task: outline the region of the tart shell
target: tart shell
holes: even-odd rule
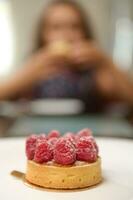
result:
[[[65,166],[53,164],[54,165],[43,164],[39,164],[33,161],[28,160],[27,162],[26,179],[27,180],[31,183],[45,188],[58,189],[74,189],[83,188],[95,185],[101,182],[102,178],[101,171],[101,161],[100,157],[99,157],[96,162],[93,163],[81,162],[81,164],[69,166]]]

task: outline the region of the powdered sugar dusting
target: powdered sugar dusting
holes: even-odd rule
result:
[[[75,164],[87,162],[94,162],[97,160],[99,151],[98,146],[92,134],[91,130],[86,128],[82,130],[77,133],[67,132],[64,136],[60,136],[60,132],[56,130],[51,130],[53,131],[49,132],[48,136],[44,133],[41,134],[37,136],[38,135],[32,135],[27,138],[26,143],[26,154],[28,159],[43,164],[43,163],[47,163],[48,165],[57,164],[55,163],[62,165],[70,165],[75,163]]]

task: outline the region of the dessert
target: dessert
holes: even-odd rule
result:
[[[35,185],[40,186],[45,188],[62,189],[74,189],[83,188],[95,185],[101,182],[102,178],[101,173],[101,160],[98,154],[99,152],[98,147],[90,129],[85,129],[80,131],[76,134],[71,133],[67,133],[61,137],[59,131],[53,130],[47,136],[46,134],[34,135],[29,136],[26,141],[27,168],[26,173],[26,180]]]
[[[68,56],[71,50],[71,46],[68,42],[61,40],[57,41],[55,41],[49,45],[49,52],[54,55],[58,55],[65,56],[65,57]]]

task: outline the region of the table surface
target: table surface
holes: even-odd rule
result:
[[[9,136],[25,136],[30,133],[33,132],[37,133],[44,132],[48,132],[53,129],[56,129],[61,131],[62,133],[71,131],[75,132],[85,127],[87,127],[91,128],[96,136],[113,136],[129,138],[133,138],[133,126],[126,120],[122,118],[105,116],[103,115],[76,115],[72,116],[24,116],[18,117],[9,130],[8,133]]]
[[[24,145],[25,141],[24,138],[11,138],[13,139],[7,138],[9,139],[0,139],[0,179],[1,177],[0,186],[0,200],[8,200],[12,199],[17,200],[45,200],[43,199],[52,200],[79,200],[83,199],[86,200],[90,199],[97,200],[133,200],[133,161],[132,157],[133,151],[133,141],[131,140],[120,139],[104,138],[96,138],[100,149],[100,154],[102,158],[102,165],[103,177],[104,179],[102,183],[96,187],[87,190],[75,192],[63,192],[43,191],[31,188],[25,185],[22,181],[15,178],[10,175],[11,170],[18,170],[22,172],[25,172],[26,160],[24,150]]]

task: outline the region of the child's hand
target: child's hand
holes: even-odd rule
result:
[[[81,41],[76,43],[75,43],[72,48],[71,55],[70,54],[71,58],[71,59],[74,64],[78,64],[77,65],[82,67],[85,66],[88,68],[88,67],[93,66],[99,62],[102,57],[101,53],[93,42],[85,41]]]
[[[32,70],[38,80],[45,79],[43,78],[48,78],[55,75],[59,73],[63,70],[64,70],[65,66],[67,62],[67,59],[61,55],[56,54],[58,55],[50,54],[52,53],[48,51],[50,50],[44,49],[42,49],[39,51],[31,57],[27,64],[32,68]]]

